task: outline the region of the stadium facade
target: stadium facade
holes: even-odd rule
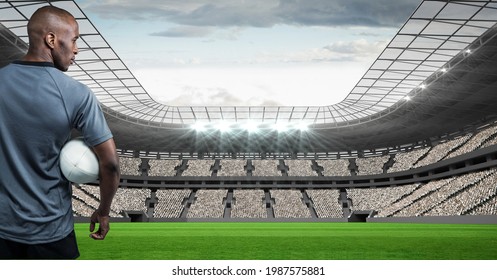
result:
[[[497,222],[497,131],[496,127],[497,81],[497,3],[493,1],[422,1],[345,99],[339,103],[326,106],[230,107],[171,106],[154,101],[77,4],[73,1],[2,1],[0,5],[0,67],[21,57],[27,49],[26,23],[30,16],[38,7],[49,4],[67,9],[76,17],[80,26],[81,40],[77,63],[67,73],[89,86],[98,97],[115,137],[121,155],[122,177],[114,211],[115,217],[137,220],[286,220],[331,221],[361,220],[376,221],[408,219]],[[74,186],[75,215],[85,217],[99,201],[95,186]],[[246,130],[247,123],[256,123],[257,132]],[[229,125],[230,131],[219,130],[219,124]]]

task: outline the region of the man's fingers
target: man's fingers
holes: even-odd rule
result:
[[[90,220],[90,232],[91,232],[89,236],[93,239],[98,240],[104,240],[109,230],[109,217],[107,216],[101,216],[95,211]],[[97,226],[96,225],[98,222],[98,231],[94,232]]]
[[[98,240],[102,240],[106,237],[104,235],[103,237],[100,233],[96,232],[97,233],[91,233],[90,236],[92,239]]]
[[[90,237],[96,240],[104,240],[106,235],[108,231],[105,231],[101,229],[97,230],[99,231],[90,234]]]

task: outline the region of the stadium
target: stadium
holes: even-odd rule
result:
[[[99,100],[117,144],[121,168],[121,182],[113,204],[112,217],[114,222],[197,222],[215,222],[300,223],[305,222],[342,224],[347,222],[438,224],[497,224],[497,26],[497,3],[493,1],[422,1],[343,101],[336,104],[317,106],[173,106],[155,102],[75,1],[8,1],[0,2],[0,67],[22,57],[27,49],[26,24],[32,13],[40,6],[50,4],[69,10],[76,18],[81,28],[77,63],[66,73],[91,88]],[[87,185],[73,185],[73,210],[76,222],[87,222],[99,203],[98,181]],[[495,253],[483,257],[496,259]],[[349,258],[362,258],[352,254]],[[293,258],[310,258],[298,255]]]

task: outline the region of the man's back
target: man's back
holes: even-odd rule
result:
[[[2,155],[0,159],[0,217],[0,237],[27,243],[50,242],[62,238],[72,231],[71,184],[62,177],[59,165],[59,151],[69,138],[72,127],[89,133],[82,133],[90,139],[84,139],[91,144],[98,144],[112,136],[105,123],[103,117],[93,118],[102,112],[95,112],[97,108],[96,100],[87,87],[54,68],[52,63],[17,62],[0,69],[0,148]]]
[[[111,204],[119,183],[119,163],[113,138],[97,100],[88,87],[64,74],[74,62],[78,52],[77,41],[79,37],[79,26],[75,17],[65,10],[48,4],[36,10],[31,16],[27,26],[29,45],[28,51],[21,61],[13,63],[0,70],[0,259],[73,259],[80,256],[73,228],[71,205],[71,186],[61,173],[59,161],[61,148],[68,139],[72,128],[79,130],[83,136],[85,141],[94,151],[99,161],[100,204],[90,217],[90,238],[104,240],[109,230],[109,216]]]

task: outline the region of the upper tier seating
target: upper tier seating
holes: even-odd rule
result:
[[[181,165],[181,160],[149,160],[149,164],[150,168],[148,171],[148,176],[176,176],[177,171],[175,169],[176,167]]]
[[[351,173],[348,167],[349,165],[349,160],[345,159],[339,159],[333,160],[329,159],[331,160],[316,160],[316,162],[319,166],[323,167],[323,173],[322,171],[323,176],[351,176]]]
[[[357,175],[370,175],[379,174],[383,173],[383,168],[386,163],[389,160],[390,156],[388,155],[384,155],[386,156],[382,156],[363,158],[357,158],[356,160],[356,164],[358,168]]]
[[[282,174],[280,170],[278,170],[279,160],[269,160],[265,159],[267,160],[252,160],[252,163],[255,168],[256,169],[252,171],[252,176],[282,176]]]
[[[183,170],[182,176],[211,176],[212,174],[211,167],[214,165],[215,161],[213,160],[188,160],[188,164],[187,162],[188,167],[184,172]]]
[[[310,160],[285,160],[285,163],[288,167],[288,173],[287,171],[288,176],[317,176],[318,174],[312,168],[312,161]]]
[[[247,171],[245,169],[246,164],[247,166],[247,162],[246,160],[234,159],[224,159],[220,160],[220,170],[218,170],[217,176],[245,176],[247,175]]]

